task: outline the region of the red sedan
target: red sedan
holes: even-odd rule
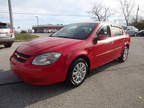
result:
[[[124,31],[120,26],[114,24],[101,22],[97,22],[95,23],[83,23],[71,24],[66,26],[54,34],[49,37],[41,39],[34,40],[30,42],[25,43],[18,47],[12,55],[10,59],[10,63],[12,71],[21,79],[28,83],[36,85],[46,85],[64,81],[71,85],[75,87],[83,83],[86,77],[86,75],[90,70],[114,60],[117,59],[121,62],[123,62],[127,60],[130,43],[130,37]]]

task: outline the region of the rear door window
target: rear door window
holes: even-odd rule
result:
[[[111,29],[114,35],[115,36],[119,36],[123,35],[123,30],[119,27],[115,26],[111,26]]]
[[[8,25],[4,23],[0,23],[0,28],[8,28]]]

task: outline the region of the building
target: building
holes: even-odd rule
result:
[[[32,29],[33,29],[35,33],[48,33],[55,32],[59,30],[65,26],[63,24],[51,25],[53,24],[49,24],[47,25],[41,25],[33,26]]]

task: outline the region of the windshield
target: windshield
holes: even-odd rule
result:
[[[52,37],[57,37],[66,38],[79,39],[83,40],[87,38],[97,25],[97,24],[90,23],[87,23],[83,24],[73,24],[66,26],[59,31],[52,35]]]

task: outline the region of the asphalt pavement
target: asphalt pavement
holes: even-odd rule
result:
[[[129,56],[128,60],[124,63],[119,63],[118,61],[114,61],[93,70],[82,85],[76,88],[71,88],[66,86],[62,83],[46,86],[36,86],[30,85],[25,83],[19,79],[11,72],[9,64],[9,58],[13,51],[23,42],[15,42],[11,48],[5,48],[0,44],[0,108],[144,108],[144,38],[140,37],[134,37],[131,44],[130,49]]]

